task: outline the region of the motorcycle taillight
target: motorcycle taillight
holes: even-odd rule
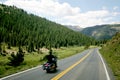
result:
[[[48,62],[47,64],[46,62],[45,66],[49,66]]]

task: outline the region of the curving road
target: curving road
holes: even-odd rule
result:
[[[100,54],[99,53],[98,48],[93,48],[95,49],[91,49],[83,51],[83,52],[73,56],[63,59],[58,61],[58,68],[56,72],[52,73],[47,73],[44,71],[43,71],[41,66],[36,67],[29,70],[25,71],[15,74],[2,78],[0,79],[3,80],[114,80],[114,78],[112,74],[106,66],[106,65],[103,60]]]

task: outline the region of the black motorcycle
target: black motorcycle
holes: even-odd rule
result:
[[[48,63],[43,64],[43,70],[46,70],[47,73],[56,71],[57,65],[56,67],[55,63],[51,63],[47,62]]]

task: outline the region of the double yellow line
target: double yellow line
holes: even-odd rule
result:
[[[51,79],[52,80],[58,80],[60,78],[69,71],[73,68],[79,64],[89,56],[92,51],[93,50],[89,51],[87,55],[86,55],[81,59],[77,62],[65,70],[63,71],[59,74]]]

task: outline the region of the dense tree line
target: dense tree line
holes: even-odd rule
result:
[[[80,45],[93,44],[95,40],[82,34],[78,32],[76,32],[65,27],[61,25],[54,22],[52,22],[44,18],[42,18],[32,14],[28,14],[28,13],[21,9],[19,9],[14,6],[8,6],[1,4],[0,5],[0,43],[4,42],[8,44],[10,49],[10,46],[26,46],[26,49],[30,52],[34,51],[34,49],[38,49],[44,47],[48,47],[46,48],[53,47],[58,48],[62,46],[67,46]]]

